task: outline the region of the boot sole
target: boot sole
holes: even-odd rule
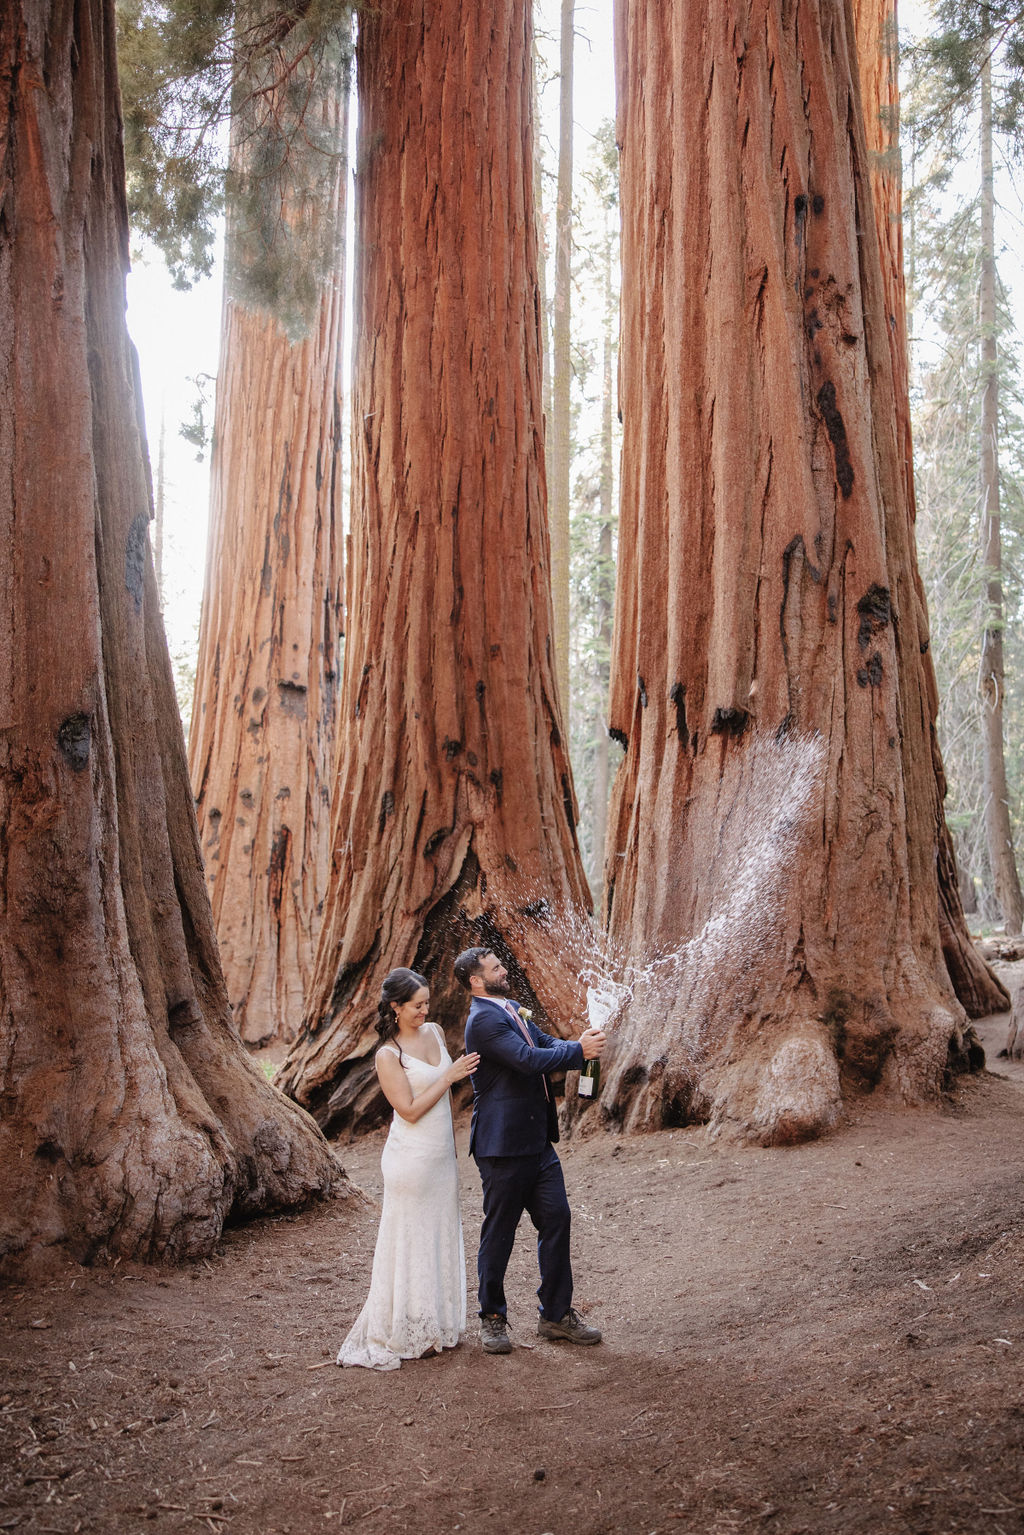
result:
[[[547,1341],[558,1342],[568,1342],[583,1346],[595,1346],[603,1340],[600,1336],[593,1338],[579,1338],[563,1333],[538,1332],[538,1336]]]

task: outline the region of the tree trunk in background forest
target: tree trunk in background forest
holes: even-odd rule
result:
[[[550,344],[550,315],[547,290],[546,257],[546,230],[544,209],[542,136],[539,130],[533,134],[533,171],[534,211],[538,245],[537,269],[541,339],[540,344],[543,412],[545,421],[545,479],[549,485],[552,478],[551,460],[552,446],[551,437],[553,413]],[[533,123],[539,123],[542,85],[540,78],[541,57],[535,38],[532,48],[532,82],[533,96],[531,114]]]
[[[971,1018],[1007,1008],[1009,995],[978,954],[970,938],[964,914],[960,877],[953,843],[944,812],[947,784],[937,733],[939,694],[930,644],[925,591],[916,560],[916,509],[909,387],[908,327],[903,252],[902,182],[899,137],[899,60],[896,0],[853,0],[860,84],[870,169],[871,197],[881,257],[884,301],[893,372],[897,429],[901,446],[911,543],[915,551],[913,577],[921,614],[922,644],[920,662],[929,712],[929,732],[935,772],[934,812],[937,853],[938,911],[940,938],[947,969],[957,996]]]
[[[572,1032],[580,997],[565,957],[570,938],[563,923],[590,905],[575,838],[576,806],[554,671],[543,455],[536,237],[532,175],[529,0],[499,0],[485,12],[469,0],[438,11],[421,0],[399,0],[382,12],[362,12],[357,55],[360,94],[352,525],[342,703],[344,745],[332,810],[332,873],[306,1027],[278,1074],[282,1085],[332,1128],[380,1117],[383,1107],[371,1061],[380,982],[393,965],[413,965],[431,981],[432,1008],[455,1040],[467,1001],[452,982],[451,961],[460,948],[479,941],[520,962],[511,974],[518,993],[556,1033]]]
[[[569,705],[569,608],[571,464],[571,395],[572,373],[571,348],[573,168],[573,85],[575,0],[561,0],[559,103],[559,140],[555,226],[555,274],[552,337],[552,402],[550,466],[551,470],[548,498],[551,545],[551,581],[554,618],[554,646],[560,701],[567,714]]]
[[[211,517],[189,756],[206,871],[225,977],[239,1033],[252,1046],[296,1037],[312,972],[329,859],[330,787],[334,772],[342,593],[341,391],[348,68],[346,59],[315,84],[318,124],[337,154],[324,160],[318,214],[334,230],[335,257],[320,286],[316,311],[303,338],[292,338],[278,315],[236,293],[230,276],[242,258],[234,230],[240,214],[229,206],[226,280],[212,462]],[[293,109],[294,83],[279,90],[281,116]]]
[[[999,464],[999,385],[996,328],[995,194],[994,190],[991,61],[986,55],[981,70],[981,243],[980,309],[983,385],[981,424],[982,557],[986,587],[986,607],[980,671],[980,687],[982,707],[986,837],[995,893],[1007,933],[1019,933],[1024,925],[1024,904],[1015,861],[1004,752],[1003,711],[1005,690]]]
[[[623,0],[618,19],[624,246],[621,376],[624,446],[611,722],[628,752],[613,791],[606,902],[612,937],[635,964],[651,959],[616,1032],[602,1097],[605,1113],[636,1127],[699,1118],[768,1144],[818,1133],[835,1120],[845,1090],[885,1084],[913,1100],[930,1094],[971,1055],[939,943],[935,774],[931,746],[932,703],[919,660],[928,636],[916,576],[903,440],[858,83],[852,11],[834,0],[792,8],[762,0],[741,14],[677,0],[658,11]]]
[[[199,1255],[213,1248],[226,1218],[291,1205],[345,1184],[340,1169],[311,1121],[272,1089],[245,1056],[232,1027],[203,876],[184,748],[148,538],[151,500],[137,369],[124,318],[128,239],[112,4],[85,0],[75,8],[12,2],[0,14],[6,195],[0,281],[5,296],[0,327],[0,456],[13,467],[0,488],[0,587],[6,629],[0,703],[0,886],[5,894],[0,946],[0,1164],[5,1170],[0,1255],[12,1268],[58,1246],[81,1259],[115,1253],[138,1258]]]
[[[602,389],[600,496],[598,640],[602,657],[611,655],[614,600],[613,538],[614,534],[614,460],[613,456],[614,330],[617,309],[612,284],[612,239],[610,230],[606,230],[602,275],[605,312],[602,342]],[[605,713],[600,722],[595,741],[593,796],[594,828],[592,842],[594,870],[592,885],[601,883],[606,838],[610,769],[610,740]],[[607,697],[608,665],[603,663],[602,669]]]

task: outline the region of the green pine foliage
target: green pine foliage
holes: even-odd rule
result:
[[[926,116],[919,117],[919,127],[928,141],[958,145],[971,130],[982,63],[989,56],[998,74],[993,126],[1016,146],[1024,130],[1024,12],[1017,0],[939,0],[931,7],[932,31],[910,51],[910,61],[915,70],[931,76],[930,105]]]
[[[339,233],[323,215],[322,190],[345,146],[340,144],[332,99],[344,86],[351,50],[352,0],[257,0],[118,0],[118,48],[124,122],[129,214],[134,236],[151,241],[163,253],[176,285],[183,288],[210,271],[221,215],[229,213],[229,282],[240,301],[274,311],[291,334],[301,334],[311,319],[322,280],[337,252]]]

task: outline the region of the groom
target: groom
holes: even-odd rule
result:
[[[466,1051],[479,1053],[480,1062],[473,1076],[474,1103],[469,1148],[477,1162],[483,1185],[483,1217],[478,1258],[480,1334],[484,1351],[497,1354],[510,1353],[504,1279],[520,1217],[526,1210],[538,1232],[540,1337],[583,1344],[600,1343],[601,1331],[586,1325],[571,1306],[573,1284],[570,1260],[570,1213],[561,1165],[552,1143],[559,1138],[554,1092],[545,1074],[558,1069],[579,1069],[586,1060],[601,1057],[605,1034],[589,1028],[576,1042],[549,1038],[524,1017],[509,994],[507,972],[493,951],[479,946],[460,953],[454,964],[454,976],[472,996],[466,1029]]]

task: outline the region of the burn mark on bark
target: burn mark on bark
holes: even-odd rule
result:
[[[169,1005],[167,1015],[169,1031],[173,1034],[179,1034],[185,1030],[197,1027],[204,1022],[202,1014],[194,998],[188,997]]]
[[[712,734],[726,734],[738,738],[743,735],[749,722],[749,712],[739,707],[718,707],[713,717],[711,727]]]
[[[254,804],[254,796],[252,791],[248,789],[244,789],[240,791],[239,797],[242,803],[247,809],[251,809]]]
[[[482,705],[485,696],[486,686],[483,680],[478,680],[475,686],[475,694],[478,704]]]
[[[648,697],[644,679],[642,675],[638,673],[637,678],[637,687],[640,700],[642,707],[646,708],[648,705]]]
[[[854,482],[854,473],[849,452],[849,443],[842,415],[838,408],[835,384],[827,379],[817,394],[817,404],[833,447],[836,479],[844,498],[850,498]]]
[[[820,194],[815,194],[812,203],[812,210],[815,215],[822,215],[825,205],[824,197]]]
[[[880,686],[883,678],[883,664],[881,654],[875,651],[865,667],[858,669],[857,676],[858,685],[863,688],[870,686],[876,688]]]
[[[376,962],[379,950],[379,942],[375,939],[370,951],[361,959],[342,966],[339,970],[332,988],[329,1005],[323,1017],[310,1017],[307,1022],[307,1029],[311,1038],[315,1038],[343,1012],[354,995],[365,971]],[[320,1095],[312,1095],[311,1110],[321,1124],[325,1123],[318,1112],[323,1100],[317,1101]]]
[[[537,921],[545,921],[550,914],[550,904],[546,898],[540,897],[520,908],[522,915]]]
[[[496,799],[498,805],[502,805],[503,795],[503,770],[495,768],[490,771],[489,778],[491,783],[495,791]]]
[[[572,791],[567,774],[561,774],[561,780],[563,803],[567,822],[575,842],[575,820]]]
[[[146,548],[147,544],[148,513],[139,513],[132,522],[127,537],[125,552],[125,585],[134,602],[136,613],[141,613],[143,597]]]
[[[424,857],[432,858],[446,839],[451,835],[454,827],[449,826],[438,829],[430,836],[424,846]]]
[[[892,611],[890,591],[875,582],[857,604],[857,611],[862,616],[858,632],[858,643],[861,650],[866,650],[873,636],[889,625],[892,620]]]
[[[462,750],[462,743],[457,740],[453,740],[445,738],[443,745],[443,751],[446,761],[451,762]]]
[[[689,744],[689,734],[687,725],[685,704],[686,694],[686,687],[677,681],[669,691],[669,701],[674,705],[676,713],[676,730],[679,741],[684,750]]]
[[[619,728],[609,726],[608,731],[609,738],[614,741],[621,747],[624,752],[628,750],[629,743],[627,734]]]
[[[385,789],[381,799],[381,807],[378,825],[378,834],[383,835],[387,820],[394,812],[395,803],[393,791]]]
[[[307,686],[292,681],[280,680],[277,684],[279,705],[284,713],[300,720],[305,720],[307,712]]]
[[[83,713],[77,713],[65,719],[57,730],[57,744],[62,755],[70,768],[77,772],[82,771],[88,766],[91,744],[91,724],[89,716]]]
[[[276,916],[280,919],[284,891],[285,873],[288,862],[291,838],[289,827],[283,826],[278,829],[273,839],[267,869],[269,899]]]

